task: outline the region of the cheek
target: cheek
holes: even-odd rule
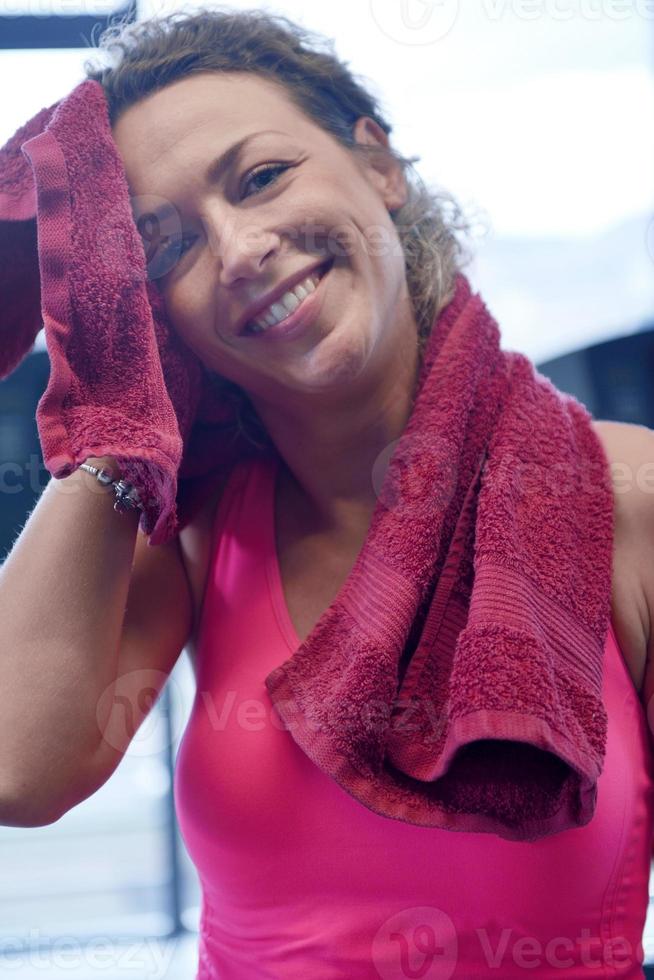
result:
[[[350,217],[350,230],[353,234],[354,240],[351,246],[366,264],[383,268],[388,268],[393,253],[393,226],[389,227],[389,217],[386,211],[380,208],[377,200],[369,200],[362,196],[361,205],[353,211]]]
[[[206,318],[209,309],[208,305],[209,287],[206,270],[203,275],[199,262],[197,268],[190,270],[176,281],[172,281],[164,292],[165,305],[172,319],[186,325],[194,323],[199,318]]]
[[[307,194],[304,190],[295,200],[285,199],[283,209],[280,213],[270,214],[266,223],[271,231],[279,236],[280,248],[291,253],[346,258],[356,250],[358,237],[353,228],[352,207],[347,205],[336,192],[333,184],[327,184],[323,179],[315,183]]]
[[[198,346],[202,344],[201,336],[206,335],[208,311],[201,303],[198,292],[182,286],[173,286],[161,290],[167,317],[178,336],[190,347],[199,353]]]
[[[392,263],[394,255],[398,252],[398,244],[396,228],[387,210],[375,199],[367,209],[363,230],[366,242],[366,247],[372,259],[379,261],[385,264]]]

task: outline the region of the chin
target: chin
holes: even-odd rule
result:
[[[364,373],[370,359],[370,345],[366,337],[350,334],[344,340],[344,330],[334,328],[305,354],[301,362],[302,371],[298,371],[298,378],[306,388],[313,390],[338,389],[342,393],[343,387],[357,382]]]

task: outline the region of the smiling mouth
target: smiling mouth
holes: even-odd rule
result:
[[[281,297],[252,319],[248,321],[241,332],[241,336],[262,333],[282,323],[292,315],[303,303],[307,296],[300,298],[300,303],[293,309],[286,309]],[[294,293],[296,289],[306,283],[307,279],[315,280],[313,292],[321,280],[331,268],[334,263],[334,259],[330,258],[286,292]],[[282,316],[274,322],[270,322],[265,326],[266,320],[277,313],[281,312],[280,307],[286,310]],[[273,313],[272,307],[278,307]]]

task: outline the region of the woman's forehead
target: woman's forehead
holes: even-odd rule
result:
[[[209,125],[212,120],[223,127],[240,125],[246,117],[264,124],[272,117],[292,119],[296,123],[302,115],[288,94],[279,83],[248,73],[205,72],[179,79],[148,95],[123,111],[113,125],[114,138],[119,137],[127,130],[139,129],[143,135],[144,129],[154,139],[162,130],[191,129],[197,125]]]
[[[328,152],[329,134],[297,108],[291,100],[281,97],[277,86],[269,86],[266,80],[246,75],[242,86],[243,72],[237,77],[215,74],[194,76],[170,85],[128,108],[114,123],[113,138],[123,163],[131,195],[158,194],[175,200],[180,179],[186,189],[212,187],[227,179],[250,147],[295,154],[311,146],[321,158]],[[245,85],[250,82],[248,93],[245,97]]]

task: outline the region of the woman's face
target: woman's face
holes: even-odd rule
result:
[[[373,373],[403,347],[397,340],[416,330],[407,291],[403,253],[388,209],[402,205],[407,189],[398,164],[369,164],[357,160],[334,139],[300,112],[277,84],[247,73],[204,73],[177,81],[126,110],[114,125],[113,135],[128,178],[134,214],[146,244],[149,274],[156,282],[172,325],[208,368],[240,385],[257,401],[283,408],[299,395],[348,393],[353,382]],[[283,338],[239,331],[252,304],[289,279],[293,285],[326,261],[332,264],[315,291],[309,323],[295,337]],[[356,123],[356,140],[374,145],[386,139],[374,121],[362,116]],[[249,140],[221,171],[207,174],[216,160],[245,138]],[[148,214],[166,204],[171,210],[161,218],[159,246]]]

